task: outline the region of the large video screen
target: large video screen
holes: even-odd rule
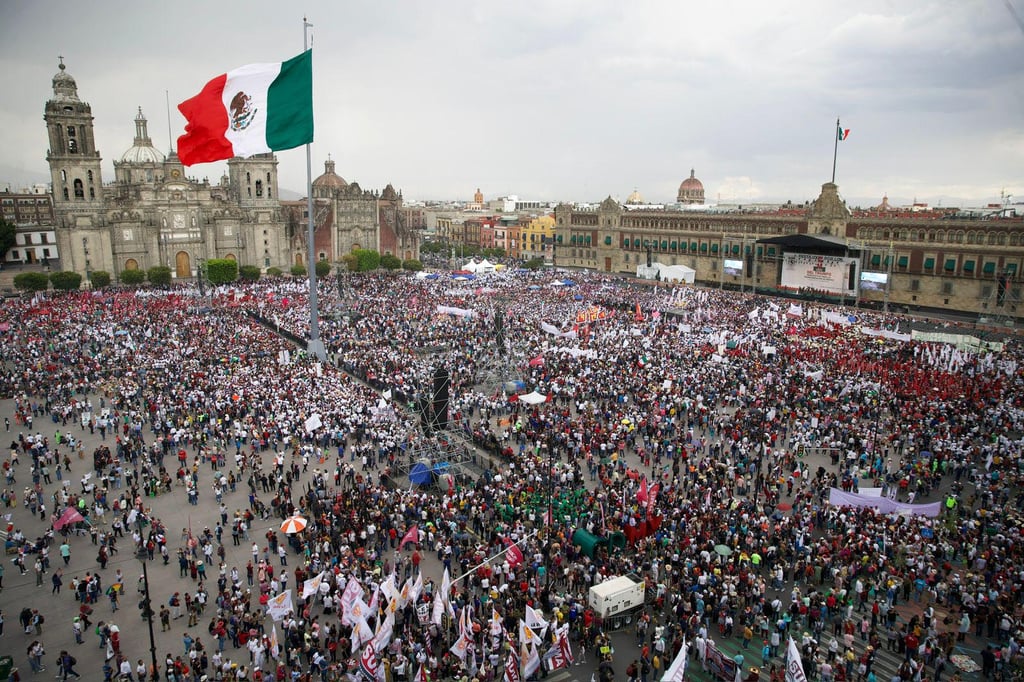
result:
[[[856,267],[858,259],[845,257],[794,253],[787,253],[784,257],[780,283],[782,287],[797,290],[815,290],[838,294],[852,294],[854,289],[850,286],[849,275],[851,266]]]
[[[884,272],[878,272],[862,271],[860,275],[860,286],[862,290],[885,290],[888,279],[888,274]]]
[[[731,260],[725,259],[723,266],[725,275],[734,275],[739,276],[743,274],[743,260]]]

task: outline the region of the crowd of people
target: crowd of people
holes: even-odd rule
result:
[[[600,677],[644,679],[662,674],[686,642],[701,666],[713,641],[734,638],[753,650],[766,678],[780,674],[790,636],[798,643],[807,676],[823,680],[872,680],[878,650],[900,653],[900,680],[943,679],[967,635],[992,643],[977,657],[988,679],[1008,679],[1020,662],[1022,413],[1021,346],[1011,337],[999,350],[966,351],[946,343],[908,340],[906,319],[858,311],[856,319],[819,306],[798,309],[763,297],[702,289],[629,286],[614,278],[577,272],[571,287],[540,273],[509,273],[471,282],[366,274],[321,287],[326,363],[299,352],[276,332],[306,336],[309,313],[302,284],[280,279],[220,287],[208,305],[186,287],[169,292],[99,291],[22,300],[5,307],[0,393],[16,403],[4,501],[50,521],[54,530],[33,540],[9,526],[20,569],[43,562],[57,533],[77,550],[91,539],[98,565],[75,583],[76,617],[87,619],[107,583],[114,608],[125,587],[117,575],[107,579],[106,560],[131,538],[135,552],[165,566],[175,558],[190,590],[154,595],[145,607],[166,631],[187,618],[183,653],[164,657],[164,679],[340,679],[371,666],[393,679],[498,679],[511,656],[532,668],[531,627],[546,668],[565,663],[562,641],[601,660]],[[587,604],[588,587],[630,572],[646,583],[649,598],[637,625],[636,654],[611,653],[607,626]],[[426,442],[444,453],[442,441],[472,443],[479,477],[439,479],[437,486],[414,486],[405,475]],[[903,504],[939,499],[940,514],[899,514],[829,503],[831,490],[869,489]],[[434,374],[440,366],[450,373],[449,432],[425,435],[418,411],[435,402]],[[159,518],[163,496],[196,506],[203,523],[176,536]],[[98,625],[108,679],[142,668]],[[297,515],[308,523],[299,535],[254,529]],[[597,538],[624,537],[629,550],[573,542],[579,530]],[[545,396],[539,405],[517,400],[519,386]],[[445,576],[422,571],[428,552]],[[227,560],[252,545],[244,568]],[[101,442],[86,462],[85,435]],[[494,367],[509,368],[495,384]]]

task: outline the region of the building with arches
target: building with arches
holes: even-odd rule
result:
[[[660,263],[692,267],[698,284],[777,293],[794,294],[783,285],[782,272],[786,253],[805,253],[843,259],[850,268],[849,304],[856,298],[865,305],[944,309],[986,316],[1015,318],[1024,316],[1024,218],[998,215],[966,216],[945,212],[850,211],[834,183],[824,183],[817,199],[802,206],[787,205],[774,211],[632,210],[608,196],[597,208],[584,208],[564,203],[555,208],[555,241],[558,252],[558,265],[633,275],[646,258],[647,248]],[[861,273],[885,274],[886,286],[869,288],[860,286]],[[692,174],[680,188],[680,204],[686,198],[696,199],[698,190]],[[724,260],[744,261],[740,274],[725,273]]]
[[[104,270],[116,278],[126,269],[146,269],[159,265],[169,266],[175,278],[195,277],[199,262],[214,258],[235,259],[240,265],[287,266],[289,249],[287,228],[278,197],[277,162],[272,153],[246,159],[234,158],[228,161],[228,172],[215,184],[189,177],[173,149],[166,155],[155,147],[148,133],[148,123],[140,107],[134,121],[135,133],[132,145],[114,161],[114,181],[104,183],[90,105],[79,98],[77,85],[61,60],[57,74],[53,78],[53,97],[45,104],[44,116],[50,145],[46,156],[51,175],[55,230],[62,268],[88,276],[91,271]]]

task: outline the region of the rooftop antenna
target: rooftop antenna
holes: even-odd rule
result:
[[[170,118],[169,91],[165,89],[165,98],[167,113],[167,123],[168,131],[169,147],[171,154],[175,151],[174,149]]]

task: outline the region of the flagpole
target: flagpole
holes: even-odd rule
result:
[[[837,157],[838,144],[840,132],[840,119],[837,117],[835,133],[833,163],[831,184],[835,184],[836,165]]]
[[[451,584],[454,585],[471,574],[476,570],[481,567],[488,564],[492,561],[506,553],[511,547],[516,546],[525,542],[538,534],[539,530],[535,530],[516,542],[510,543],[503,549],[499,552],[473,567],[463,574],[451,581]]]
[[[326,361],[326,350],[319,334],[318,315],[318,297],[315,266],[316,265],[314,235],[315,222],[314,205],[312,194],[311,156],[311,143],[307,142],[305,146],[306,154],[307,188],[307,231],[308,251],[307,264],[309,284],[310,329],[307,351],[321,361]],[[304,15],[303,20],[303,51],[307,51],[309,42],[308,29],[312,26]]]

